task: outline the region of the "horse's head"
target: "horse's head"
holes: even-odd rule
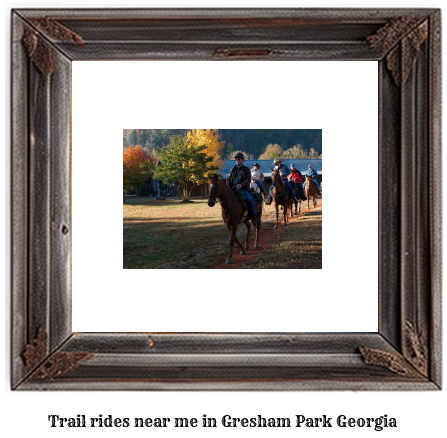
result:
[[[306,175],[306,190],[310,190],[311,192],[315,190],[316,190],[316,186],[313,180],[313,176],[311,175]]]
[[[208,180],[209,185],[208,204],[210,207],[214,207],[215,204],[218,197],[219,191],[219,179],[217,175],[211,175]]]
[[[271,168],[270,169],[272,173],[272,185],[275,187],[279,185],[282,186],[283,184],[279,170],[275,170]]]

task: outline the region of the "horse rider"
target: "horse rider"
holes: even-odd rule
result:
[[[254,202],[248,189],[250,184],[251,178],[251,172],[249,168],[243,164],[245,158],[243,154],[239,152],[234,157],[236,164],[230,171],[229,175],[226,181],[227,186],[231,189],[235,186],[239,189],[243,190],[246,196],[247,203],[252,214],[252,219],[254,224],[258,224],[259,220],[256,213]]]
[[[252,167],[251,174],[251,178],[254,183],[257,184],[263,194],[266,196],[265,188],[263,183],[264,179],[264,175],[262,171],[260,171],[260,167],[258,163],[255,163]]]
[[[296,199],[293,189],[288,179],[288,175],[290,175],[290,170],[286,165],[282,164],[282,160],[280,159],[274,159],[273,163],[275,167],[274,171],[275,170],[279,170],[281,177],[282,180],[289,191],[290,196],[296,204],[298,201],[298,199]],[[266,205],[270,205],[273,199],[271,193],[271,192],[273,188],[273,184],[270,188],[269,192],[269,196],[266,202],[265,201]]]
[[[320,193],[320,188],[319,184],[316,179],[317,175],[317,171],[313,169],[311,165],[309,165],[308,168],[308,170],[305,175],[306,177],[308,176],[312,176],[312,179],[316,186],[319,193]],[[304,184],[304,188],[305,187],[307,180]]]
[[[291,172],[290,176],[289,174],[289,179],[292,185],[292,187],[294,183],[299,192],[299,197],[304,201],[308,199],[305,195],[303,187],[301,183],[302,177],[302,175],[300,171],[296,168],[294,164],[291,164],[290,168]]]

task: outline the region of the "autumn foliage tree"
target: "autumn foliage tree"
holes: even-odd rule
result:
[[[303,149],[303,148],[299,143],[291,148],[287,149],[283,154],[282,158],[287,159],[317,159],[322,158],[322,155],[318,154],[318,152],[313,148],[310,149],[310,151]]]
[[[172,136],[170,145],[157,150],[162,164],[158,165],[152,177],[161,180],[166,183],[175,183],[178,192],[183,201],[188,201],[193,187],[206,181],[208,172],[216,171],[217,167],[213,162],[213,157],[208,156],[206,145],[201,145],[197,146],[193,144],[187,138],[183,138]]]
[[[305,159],[309,158],[307,153],[300,144],[298,144],[290,148],[285,151],[284,150],[283,157],[281,158],[288,159]]]
[[[123,153],[123,185],[125,188],[132,187],[138,187],[144,184],[144,183],[151,175],[153,171],[154,163],[145,150],[138,146],[133,147],[129,146]]]
[[[208,170],[206,176],[209,176],[210,173],[215,173],[216,168],[217,169],[223,168],[224,164],[220,156],[226,141],[219,141],[219,131],[215,129],[191,129],[186,135],[187,141],[194,147],[204,146],[203,152],[212,159],[207,165]]]
[[[312,159],[316,159],[321,158],[322,160],[322,153],[321,155],[319,154],[318,153],[314,148],[311,148],[309,152],[309,158]]]
[[[270,159],[272,160],[278,158],[283,158],[283,154],[284,152],[280,145],[276,144],[269,144],[266,149],[264,153],[259,156],[260,161],[266,159],[264,160]]]
[[[309,152],[307,149],[303,149],[302,145],[298,144],[284,151],[279,144],[269,144],[263,154],[259,156],[259,160],[268,159],[277,159],[317,159],[323,157],[312,147]]]

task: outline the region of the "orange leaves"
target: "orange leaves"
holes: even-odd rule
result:
[[[151,159],[147,153],[139,146],[131,147],[129,145],[123,154],[123,184],[125,187],[132,186],[137,186],[143,184],[150,176],[153,166]]]

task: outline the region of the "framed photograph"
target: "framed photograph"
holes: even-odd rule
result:
[[[228,129],[123,129],[123,269],[322,269],[322,129]],[[188,90],[215,89],[217,70],[224,63],[209,63],[200,70],[214,71],[208,84],[203,84],[202,74],[193,85],[194,75],[185,73],[187,66],[191,68],[199,64],[192,62],[188,64],[181,63],[183,82],[168,98],[164,89],[160,98],[173,102]],[[237,70],[240,88],[246,88],[249,81],[256,96],[260,86],[267,86],[266,65],[255,63],[244,63],[252,68],[244,76],[242,63],[226,63]],[[225,84],[224,75],[218,81],[219,95],[227,95],[222,89],[226,84],[229,96],[236,96],[245,117],[255,121],[261,119],[254,108],[256,99],[241,90],[235,93],[232,80]],[[238,110],[232,98],[220,99],[218,108],[213,111],[215,117],[227,126],[233,123]],[[152,80],[172,70],[172,63],[157,64],[158,75],[151,70],[146,73]],[[278,95],[268,104],[265,96],[259,110],[272,114],[268,109],[278,104]],[[187,105],[194,108],[194,117],[198,118],[203,99],[197,98]],[[270,250],[280,234],[285,240],[281,251],[274,252]],[[222,241],[229,236],[238,247],[232,250],[234,245],[222,245]],[[302,94],[297,86],[295,102],[300,94],[299,105],[304,107]],[[91,163],[90,174],[95,174],[94,167],[98,160],[92,160],[85,164]],[[222,122],[225,113],[230,114],[233,122]],[[91,227],[86,219],[86,235]],[[297,67],[289,69],[297,75]],[[145,70],[152,66],[148,60]],[[303,63],[296,63],[302,71]],[[152,119],[153,113],[145,116]],[[119,234],[111,230],[110,235]],[[291,256],[284,258],[286,252]]]
[[[438,9],[19,9],[12,12],[12,357],[11,388],[21,390],[438,390],[442,387],[441,360],[441,26]],[[339,62],[353,70],[359,61],[375,62],[374,86],[378,88],[376,118],[364,115],[362,122],[377,128],[376,171],[339,169],[340,182],[355,180],[355,190],[369,190],[365,207],[377,220],[377,229],[364,231],[376,237],[378,244],[368,243],[364,254],[378,252],[373,264],[353,249],[351,257],[344,257],[336,278],[325,260],[321,270],[332,282],[335,304],[331,305],[332,318],[342,320],[351,312],[362,320],[362,312],[341,299],[355,262],[365,271],[363,282],[349,284],[362,302],[364,290],[373,285],[378,330],[349,332],[334,323],[332,329],[304,330],[296,320],[295,306],[263,291],[262,298],[244,297],[239,290],[234,299],[219,294],[199,296],[192,306],[190,290],[180,301],[168,297],[164,303],[135,303],[127,308],[122,292],[109,289],[106,276],[112,278],[116,267],[109,265],[109,273],[79,270],[76,263],[94,253],[108,220],[94,215],[92,237],[76,248],[79,232],[77,215],[81,208],[76,190],[82,165],[74,164],[79,143],[74,128],[79,123],[77,105],[82,92],[73,77],[85,60],[91,62],[105,83],[113,63],[145,61],[145,66],[161,72],[168,62],[175,74],[172,79],[146,85],[154,88],[173,87],[189,65],[239,68],[241,73],[255,67],[261,72],[281,67],[265,89],[282,80],[290,88],[292,61],[319,62],[328,78]],[[73,306],[81,289],[92,299],[99,295],[102,308],[95,308],[92,317],[101,325],[106,318],[139,320],[147,330],[128,325],[117,330],[78,330]],[[217,269],[212,284],[197,276],[194,289],[230,287],[232,277]],[[218,320],[245,320],[243,328],[215,329]],[[272,323],[266,330],[257,322],[278,314],[287,324]],[[262,288],[279,287],[271,272],[258,281]],[[238,76],[233,72],[214,82],[236,87]],[[203,317],[200,327],[183,323],[200,319],[195,312],[199,306]],[[109,301],[114,295],[122,297],[117,311]],[[203,128],[238,127],[199,122]],[[98,112],[93,91],[87,105]],[[336,232],[325,235],[325,247],[335,238]],[[347,249],[353,243],[347,234],[342,240]],[[321,99],[322,106],[331,99],[328,91]],[[176,277],[167,280],[182,282],[180,268]],[[266,126],[274,129],[298,128],[290,126]],[[130,87],[132,73],[123,73]],[[155,106],[160,99],[145,103],[146,107]],[[330,183],[324,189],[330,203]],[[201,127],[177,124],[171,128]],[[357,124],[348,118],[346,126]]]

